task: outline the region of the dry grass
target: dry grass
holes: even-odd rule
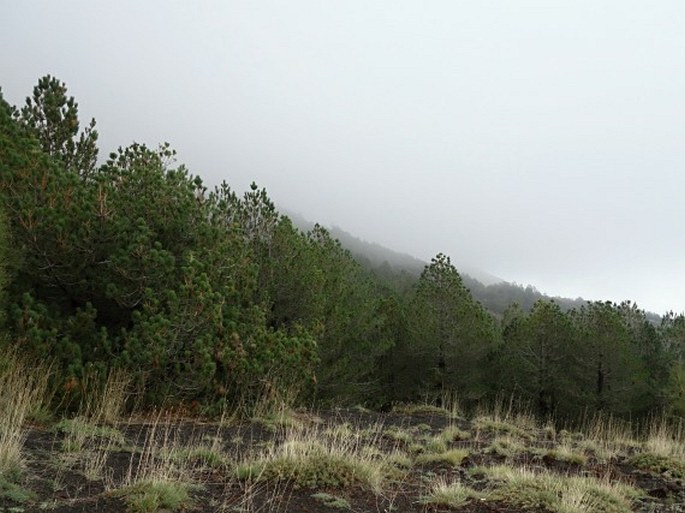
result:
[[[584,465],[587,461],[587,456],[582,452],[565,442],[560,444],[559,444],[544,453],[546,457],[556,461],[571,463],[577,465]]]
[[[0,361],[0,415],[0,477],[7,481],[15,477],[21,472],[22,464],[22,451],[26,435],[24,428],[24,422],[29,414],[41,408],[47,385],[49,371],[41,366],[29,365],[13,350],[3,351]]]
[[[436,453],[427,453],[419,454],[416,458],[416,462],[421,464],[430,463],[443,463],[454,466],[458,466],[466,458],[471,454],[467,449],[449,449],[442,452]]]
[[[286,430],[283,442],[279,444],[243,458],[236,468],[236,476],[241,480],[290,482],[297,487],[319,488],[328,486],[339,487],[358,485],[379,493],[387,480],[399,471],[398,467],[374,451],[366,450],[367,445],[360,431],[350,436],[340,436],[334,432],[327,432],[316,426],[300,427]],[[380,437],[380,426],[376,437]]]
[[[440,396],[435,398],[436,400],[417,404],[415,403],[396,405],[393,409],[394,412],[408,415],[421,415],[423,414],[441,416],[451,419],[460,419],[464,415],[457,394],[453,392],[443,392]]]
[[[137,420],[143,435],[132,445],[118,429],[128,392],[128,381],[123,374],[111,373],[104,384],[94,375],[82,381],[83,401],[76,417],[58,422],[54,428],[61,434],[63,466],[94,481],[102,481],[109,493],[122,498],[133,513],[148,513],[193,508],[193,498],[204,485],[203,494],[213,494],[208,508],[214,511],[288,511],[290,498],[317,493],[323,508],[356,509],[342,499],[357,499],[365,492],[379,505],[393,505],[396,496],[435,507],[467,508],[471,501],[497,501],[498,506],[562,513],[628,513],[637,492],[627,484],[579,475],[562,475],[546,469],[503,465],[474,469],[466,475],[431,464],[458,466],[469,456],[479,461],[502,461],[491,456],[492,452],[507,457],[507,462],[526,460],[560,469],[547,458],[584,466],[570,471],[588,473],[599,469],[591,455],[679,479],[685,478],[683,425],[655,419],[638,442],[629,425],[600,415],[584,425],[588,436],[559,431],[551,424],[537,424],[531,415],[515,413],[511,404],[500,403],[476,415],[466,432],[466,421],[456,419],[460,413],[456,402],[446,407],[414,405],[404,410],[433,425],[407,422],[407,426],[361,425],[339,413],[324,422],[319,418],[266,400],[252,410],[254,423],[260,424],[256,441],[244,441],[242,427],[231,425],[227,438],[225,415],[211,434],[206,423],[197,423],[202,438],[194,436],[198,431],[168,414],[156,413],[145,424]],[[46,384],[37,381],[9,355],[0,360],[0,406],[11,413],[0,420],[0,478],[21,468],[22,424],[30,411],[38,405]],[[108,468],[108,460],[114,450],[123,448],[130,453],[129,465],[114,457],[120,467]],[[236,446],[231,457],[222,448],[229,441]],[[462,479],[455,482],[444,477],[448,471]],[[225,494],[217,499],[216,485],[225,487]]]
[[[107,379],[103,380],[98,372],[93,371],[86,374],[80,384],[81,390],[81,399],[76,416],[59,421],[53,429],[63,435],[61,446],[62,450],[61,463],[71,468],[79,469],[88,480],[95,481],[105,479],[107,472],[107,462],[110,452],[126,447],[125,437],[114,425],[121,420],[121,415],[129,395],[129,387],[130,381],[126,374],[119,370],[112,370],[107,374]]]
[[[490,445],[486,450],[488,453],[495,454],[508,458],[513,458],[518,455],[523,453],[528,449],[521,443],[519,438],[511,435],[507,435],[505,436],[499,436],[493,439]]]
[[[533,415],[529,413],[526,409],[514,403],[512,399],[508,404],[500,400],[495,402],[489,409],[485,408],[481,408],[476,414],[472,421],[474,431],[476,431],[475,438],[479,439],[481,434],[494,435],[505,435],[514,436],[526,441],[533,440],[538,429],[537,421]]]
[[[559,475],[552,472],[521,467],[496,466],[478,470],[492,482],[491,499],[530,509],[540,509],[557,513],[629,513],[632,509],[632,501],[640,495],[637,490],[626,484],[592,477]]]
[[[462,441],[467,440],[471,438],[471,434],[468,432],[461,429],[455,425],[450,425],[442,430],[439,435],[445,442]]]
[[[674,421],[664,417],[655,417],[649,424],[647,437],[642,447],[648,452],[661,456],[683,460],[685,461],[685,421],[681,419],[677,421]]]
[[[420,502],[424,504],[431,504],[451,507],[452,508],[460,508],[466,505],[474,499],[478,500],[483,498],[483,494],[467,486],[460,482],[449,482],[444,478],[440,477],[436,482],[432,484],[427,494],[421,497]]]
[[[138,458],[132,458],[122,482],[116,484],[110,480],[107,487],[115,494],[124,498],[131,510],[138,513],[147,513],[163,509],[174,511],[187,507],[191,504],[190,492],[195,486],[191,470],[185,463],[187,459],[177,457],[188,447],[180,441],[178,429],[159,412],[147,430]]]

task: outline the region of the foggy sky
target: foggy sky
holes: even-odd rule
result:
[[[314,221],[335,224],[356,235],[427,260],[440,251],[451,255],[454,263],[478,267],[507,280],[532,285],[548,294],[616,301],[628,299],[653,312],[685,309],[685,1],[582,0],[278,1],[171,2],[147,1],[4,2],[0,30],[0,85],[8,102],[21,105],[40,76],[50,73],[65,81],[80,105],[81,119],[97,118],[102,156],[135,140],[152,145],[168,140],[178,151],[178,159],[212,185],[224,179],[235,189],[243,192],[253,180],[266,187],[275,202]]]

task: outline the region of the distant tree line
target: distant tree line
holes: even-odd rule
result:
[[[0,318],[4,343],[52,363],[58,400],[77,395],[85,374],[119,368],[132,377],[140,404],[151,406],[196,403],[210,411],[226,404],[248,406],[265,399],[339,404],[364,403],[375,407],[454,392],[468,405],[506,393],[528,400],[540,414],[573,417],[594,409],[621,415],[644,415],[661,408],[685,416],[685,317],[668,312],[657,325],[632,303],[592,302],[569,307],[545,298],[523,308],[508,298],[499,316],[476,300],[448,256],[438,254],[419,275],[387,266],[363,266],[321,225],[303,232],[279,213],[265,191],[254,184],[242,195],[225,184],[210,190],[183,166],[176,164],[173,150],[165,144],[155,149],[137,143],[115,150],[99,165],[95,120],[81,130],[77,105],[62,82],[51,76],[42,78],[22,108],[11,107],[0,96]]]

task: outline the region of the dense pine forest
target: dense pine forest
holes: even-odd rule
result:
[[[212,189],[175,159],[174,150],[164,143],[157,148],[135,143],[101,156],[95,120],[84,125],[78,116],[78,105],[58,78],[42,77],[24,105],[13,107],[0,97],[0,266],[2,344],[50,367],[54,409],[68,410],[78,403],[87,381],[115,370],[128,374],[134,385],[131,407],[145,408],[175,406],[209,415],[229,405],[249,410],[265,400],[296,404],[388,406],[402,402],[456,395],[466,407],[504,396],[524,400],[542,417],[575,419],[594,411],[633,418],[664,411],[675,416],[685,416],[685,315],[670,312],[656,322],[632,303],[580,302],[570,305],[544,298],[529,306],[500,295],[480,303],[470,290],[486,286],[464,279],[446,254],[437,254],[418,276],[407,270],[361,262],[321,225],[303,232],[280,213],[264,189],[253,183],[243,195],[226,182]]]

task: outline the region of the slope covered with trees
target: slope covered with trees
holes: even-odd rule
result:
[[[193,405],[210,410],[229,404],[252,408],[263,400],[361,403],[378,406],[421,397],[457,393],[468,406],[506,392],[530,401],[541,415],[576,416],[590,409],[632,416],[663,408],[685,415],[685,321],[682,314],[668,314],[658,326],[631,303],[583,303],[571,308],[545,298],[524,308],[478,301],[447,255],[438,254],[419,276],[387,266],[363,266],[322,226],[298,230],[255,183],[242,195],[225,183],[211,190],[176,160],[167,144],[155,149],[137,143],[115,150],[98,166],[97,129],[93,120],[81,131],[77,104],[58,79],[43,77],[22,109],[13,108],[0,98],[0,294],[3,344],[19,347],[22,352],[51,361],[56,405],[67,407],[79,398],[87,376],[117,368],[135,380],[139,406]]]

